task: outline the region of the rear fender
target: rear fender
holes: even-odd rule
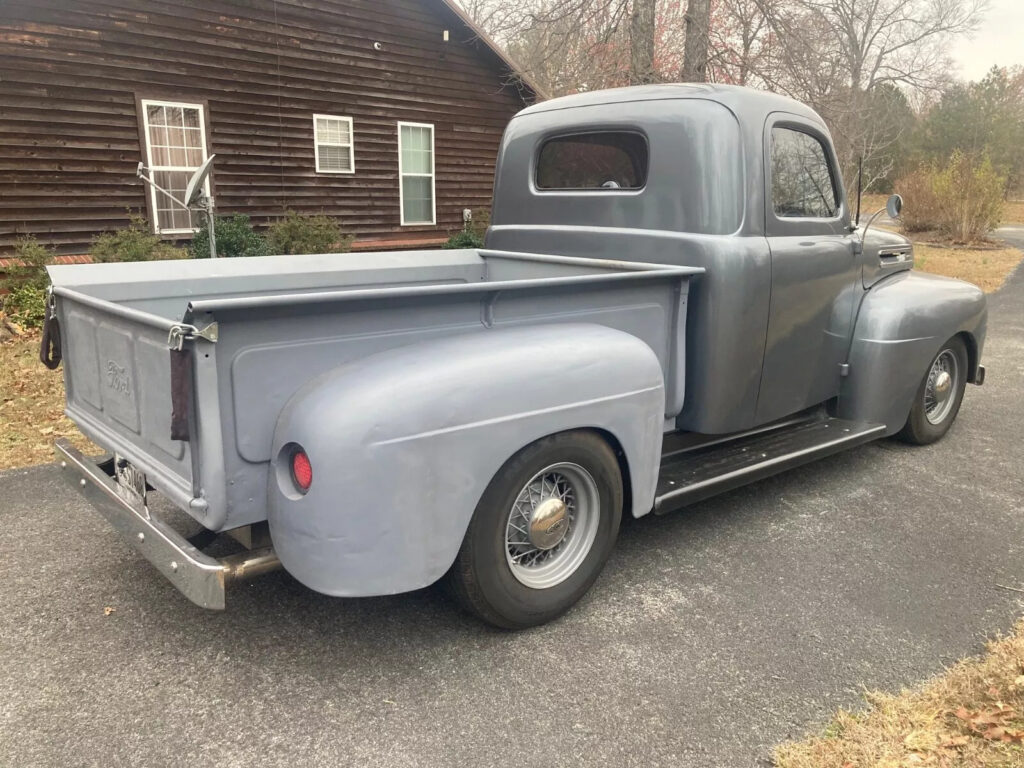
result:
[[[281,414],[275,430],[268,510],[271,538],[284,567],[301,582],[323,593],[348,596],[388,594],[416,589],[436,581],[453,563],[474,510],[489,481],[515,452],[543,436],[571,429],[592,428],[611,434],[624,452],[633,509],[641,514],[651,509],[659,464],[665,403],[663,375],[655,353],[637,337],[596,324],[562,324],[480,331],[389,350],[340,367],[313,380],[294,395]],[[311,459],[314,482],[306,495],[296,492],[288,467],[291,444],[301,445]]]
[[[985,339],[987,314],[984,292],[970,283],[915,271],[897,273],[876,284],[865,294],[858,315],[849,358],[849,374],[843,381],[836,412],[840,418],[886,424],[888,435],[899,431],[905,423],[922,378],[943,344],[955,335],[963,334],[968,344],[969,362],[968,381],[975,381]]]

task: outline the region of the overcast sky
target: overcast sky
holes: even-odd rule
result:
[[[971,39],[962,38],[954,45],[953,56],[959,66],[959,72],[954,74],[965,80],[979,80],[994,65],[1007,66],[1024,64],[1024,0],[990,0],[990,8],[978,30]]]

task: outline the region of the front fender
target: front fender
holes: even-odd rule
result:
[[[921,380],[943,343],[958,334],[965,334],[970,356],[969,380],[974,380],[981,357],[986,331],[987,311],[984,293],[971,283],[915,271],[906,271],[894,275],[874,285],[864,296],[858,315],[849,358],[849,374],[843,381],[836,411],[840,418],[886,424],[888,435],[899,431],[905,423]]]
[[[495,473],[519,449],[544,436],[569,429],[593,428],[609,432],[620,445],[627,461],[634,511],[651,509],[660,459],[665,397],[662,371],[653,350],[634,336],[598,325],[569,324],[488,330],[439,339],[382,352],[345,365],[313,380],[293,396],[278,419],[274,439],[267,508],[271,537],[284,567],[297,579],[317,591],[342,596],[390,594],[427,586],[442,576],[454,560],[477,502]],[[296,493],[288,472],[289,445],[302,445],[313,466],[313,483],[307,495]]]

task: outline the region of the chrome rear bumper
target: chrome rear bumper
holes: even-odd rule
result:
[[[56,456],[68,482],[85,496],[99,513],[110,522],[117,531],[180,591],[192,602],[205,608],[221,610],[225,607],[226,587],[230,582],[254,576],[280,568],[280,562],[271,548],[252,551],[219,559],[204,554],[193,546],[179,533],[151,514],[145,505],[131,502],[122,496],[114,479],[65,440],[61,439],[55,445]]]

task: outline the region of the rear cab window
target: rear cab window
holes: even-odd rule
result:
[[[825,148],[820,140],[811,134],[788,127],[774,126],[771,131],[771,202],[775,215],[780,218],[808,218],[831,219],[839,214],[839,205],[836,191],[838,187],[827,157]]]
[[[597,131],[555,137],[547,140],[542,146],[538,156],[535,179],[538,190],[561,190],[570,191],[593,190],[638,190],[643,188],[647,179],[649,151],[646,139],[642,134],[632,131]]]

